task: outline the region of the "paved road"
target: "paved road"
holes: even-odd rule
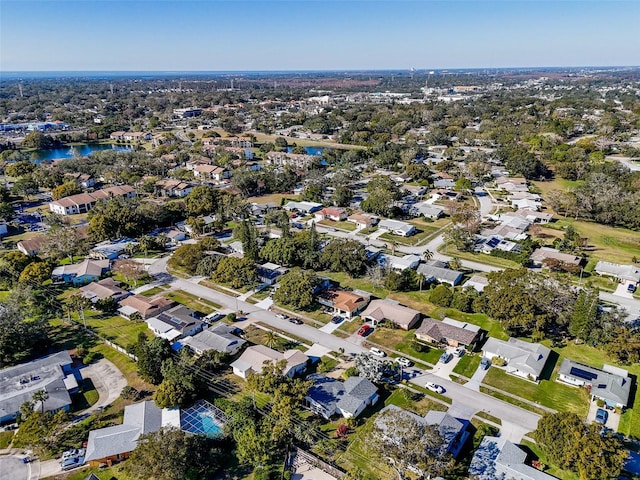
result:
[[[528,411],[465,387],[461,385],[414,368],[408,372],[409,381],[423,387],[429,381],[435,382],[444,386],[446,390],[445,394],[455,400],[456,410],[459,414],[465,413],[465,417],[469,418],[476,412],[482,410],[501,419],[509,432],[509,438],[514,441],[519,441],[524,434],[535,429],[540,417]],[[351,341],[363,340],[359,337],[353,336],[346,339],[339,338],[307,325],[296,325],[277,317],[272,312],[261,309],[255,305],[241,301],[234,297],[208,288],[186,279],[174,278],[169,283],[176,288],[186,290],[193,294],[222,305],[225,310],[232,311],[242,310],[252,321],[259,321],[283,331],[304,339],[311,343],[318,344],[333,351],[337,351],[342,347],[347,354],[355,354],[367,351],[367,349]]]
[[[29,480],[31,476],[31,464],[23,464],[21,457],[15,456],[2,456],[0,459],[0,480]]]
[[[80,370],[84,378],[91,378],[95,387],[99,394],[99,399],[94,405],[79,414],[91,413],[105,407],[113,402],[119,397],[122,390],[127,384],[126,378],[114,364],[104,357],[96,362]]]

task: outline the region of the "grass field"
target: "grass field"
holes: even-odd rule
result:
[[[424,346],[425,351],[421,352],[416,351],[413,347],[415,336],[415,330],[407,331],[396,329],[390,329],[382,327],[377,327],[371,335],[367,339],[389,349],[393,349],[432,365],[437,363],[438,359],[442,353],[442,350],[428,346]]]
[[[279,206],[283,198],[290,200],[298,200],[300,196],[291,194],[284,194],[274,193],[274,194],[252,197],[248,198],[247,201],[249,203],[273,203]]]
[[[340,229],[338,230],[353,231],[356,229],[356,224],[352,222],[344,221],[339,221],[323,220],[319,222],[318,221],[318,225],[327,226],[325,227]]]
[[[490,265],[502,268],[519,268],[521,265],[511,260],[503,258],[491,256],[483,253],[461,252],[452,244],[444,244],[439,250],[440,253],[464,260]]]
[[[220,305],[210,301],[189,293],[182,290],[177,290],[163,294],[165,298],[172,300],[188,307],[195,311],[202,313],[206,315],[211,313],[215,310],[221,308]]]
[[[589,405],[589,397],[585,389],[574,388],[555,381],[555,371],[550,380],[541,380],[539,384],[515,377],[498,368],[491,367],[482,383],[513,394],[525,399],[556,410],[573,412],[586,419]]]
[[[331,279],[339,283],[341,287],[345,287],[353,289],[359,289],[370,293],[379,298],[386,298],[389,292],[384,288],[375,286],[365,277],[353,278],[343,272],[339,272],[319,271],[317,274]]]
[[[0,449],[3,449],[8,447],[13,439],[14,433],[13,431],[3,431],[5,432],[0,432]]]
[[[414,246],[425,240],[432,235],[437,232],[438,228],[433,226],[420,225],[422,226],[416,228],[416,233],[408,237],[401,236],[386,232],[378,237],[379,240],[402,245]]]
[[[152,336],[145,322],[137,322],[129,320],[119,316],[115,316],[103,318],[86,314],[86,322],[87,326],[103,337],[125,348],[129,345],[136,342],[140,332],[148,333]]]
[[[473,355],[465,354],[458,362],[456,366],[454,367],[453,372],[466,377],[469,378],[474,374],[478,367],[480,363],[481,359],[481,355]]]
[[[405,394],[405,389],[396,389],[388,398],[385,403],[385,405],[393,404],[405,410],[411,411],[419,415],[424,416],[427,412],[432,410],[437,411],[446,411],[448,407],[432,399],[428,396],[422,394],[420,400],[408,400]]]
[[[155,286],[141,293],[140,295],[147,297],[154,297],[166,291],[167,287],[161,286]]]

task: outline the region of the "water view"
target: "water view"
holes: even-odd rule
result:
[[[65,147],[35,151],[31,155],[31,160],[38,164],[45,161],[50,161],[60,159],[67,159],[74,158],[74,156],[86,157],[96,151],[110,150],[123,151],[131,150],[131,146],[106,144],[100,144],[95,143],[91,144],[84,144],[71,147]]]

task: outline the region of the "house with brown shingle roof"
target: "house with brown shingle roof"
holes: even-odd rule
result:
[[[423,319],[422,323],[415,333],[417,339],[427,342],[434,343],[443,343],[455,347],[462,346],[470,346],[474,347],[477,342],[483,338],[483,334],[478,326],[464,322],[460,322],[446,317],[442,322],[428,317]]]
[[[370,300],[370,295],[363,292],[352,292],[339,289],[330,289],[319,294],[318,301],[320,304],[334,309],[334,313],[349,318],[355,316],[367,306]]]
[[[24,254],[28,256],[33,256],[38,255],[40,251],[46,240],[46,236],[42,235],[39,235],[32,238],[23,240],[17,242],[17,249]]]
[[[386,319],[390,321],[403,330],[408,330],[414,327],[419,320],[421,315],[419,311],[410,308],[390,300],[386,299],[384,300],[375,300],[371,301],[367,309],[363,311],[361,315],[364,319],[371,320],[373,324]]]
[[[120,307],[118,311],[120,315],[126,318],[130,318],[134,313],[138,313],[145,319],[155,316],[167,310],[173,306],[174,302],[161,296],[150,299],[141,295],[133,295],[122,299],[119,303]]]
[[[82,193],[65,197],[49,203],[49,208],[51,212],[61,215],[68,215],[86,213],[93,207],[98,200],[116,197],[121,197],[130,198],[135,197],[136,193],[134,189],[126,184],[122,186],[114,186],[110,187],[90,193]]]

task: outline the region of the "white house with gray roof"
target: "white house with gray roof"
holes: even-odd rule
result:
[[[564,359],[558,372],[558,381],[564,382],[574,386],[582,386],[588,388],[589,392],[593,398],[601,399],[609,406],[623,408],[628,406],[632,383],[632,379],[628,375],[628,371],[609,365],[605,365],[600,369],[576,362],[568,359]]]
[[[475,480],[555,480],[556,478],[527,464],[527,453],[505,438],[485,436],[473,456],[469,469],[470,479]]]
[[[490,358],[498,357],[506,361],[505,372],[534,381],[538,381],[549,357],[550,349],[541,344],[522,341],[515,338],[511,338],[507,341],[500,340],[495,338],[489,338],[483,347],[483,353],[485,357]]]
[[[393,234],[404,237],[408,237],[414,234],[416,230],[415,226],[409,223],[401,221],[389,219],[383,219],[378,224],[378,228],[386,230]]]
[[[205,352],[211,350],[230,355],[234,355],[238,353],[246,341],[240,338],[233,333],[239,329],[228,325],[221,323],[194,335],[187,337],[181,340],[182,345],[189,347],[196,355],[201,355]]]
[[[8,422],[16,418],[23,403],[32,400],[34,393],[40,390],[46,391],[48,395],[43,407],[38,403],[35,408],[53,412],[61,410],[69,410],[72,403],[70,394],[77,390],[78,382],[71,369],[72,361],[68,351],[63,351],[50,355],[22,364],[0,370],[0,423]]]
[[[346,418],[354,418],[360,415],[365,408],[376,403],[379,398],[376,386],[366,378],[356,376],[350,377],[344,382],[319,374],[312,374],[306,378],[313,381],[313,385],[309,389],[305,398],[305,406],[315,413],[326,419],[338,414]]]
[[[626,282],[636,284],[640,282],[640,268],[633,265],[622,265],[610,262],[598,261],[594,269],[594,271],[600,275],[614,277],[620,282]]]
[[[437,281],[440,283],[446,283],[456,287],[462,280],[463,276],[462,272],[459,271],[428,264],[423,264],[418,266],[417,271],[422,274],[426,282]]]

